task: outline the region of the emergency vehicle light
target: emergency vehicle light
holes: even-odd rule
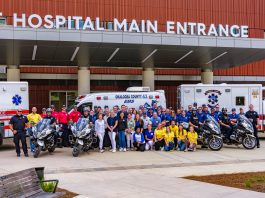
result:
[[[101,100],[101,97],[99,96],[96,97],[97,100]]]
[[[104,100],[108,100],[108,96],[104,96],[103,98]]]
[[[156,95],[155,98],[158,99],[159,99],[159,95]]]
[[[82,95],[78,97],[79,100],[85,98],[85,95]]]

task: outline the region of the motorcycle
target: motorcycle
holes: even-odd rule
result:
[[[203,125],[201,126],[200,131],[198,134],[198,143],[202,145],[208,145],[211,150],[215,151],[219,151],[223,146],[223,140],[221,136],[221,132],[219,123],[211,116],[209,115],[207,115],[207,117]]]
[[[89,119],[87,118],[80,118],[77,122],[71,126],[72,133],[75,140],[75,145],[74,143],[72,154],[74,157],[78,157],[81,151],[87,152],[92,148],[92,144],[96,142],[97,140],[95,130],[89,124]]]
[[[223,141],[224,143],[229,145],[234,144],[242,144],[245,149],[254,149],[256,146],[256,138],[254,135],[254,129],[252,124],[249,120],[248,118],[247,118],[243,115],[239,115],[238,122],[232,128],[232,134],[229,140],[227,137],[223,136]]]
[[[48,150],[50,154],[54,152],[56,147],[55,140],[55,130],[53,126],[51,125],[50,124],[51,120],[49,119],[43,119],[38,123],[33,128],[32,126],[33,137],[32,141],[35,146],[34,152],[33,154],[34,158],[38,158],[39,155],[41,151],[45,151]]]

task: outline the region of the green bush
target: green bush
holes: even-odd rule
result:
[[[248,188],[252,188],[252,185],[256,183],[264,183],[265,181],[265,177],[263,176],[253,176],[255,177],[251,177],[246,180],[245,179],[245,183],[244,181],[246,187]]]
[[[48,192],[52,193],[54,191],[56,183],[54,182],[41,182],[41,184],[40,184],[42,189],[44,192]],[[44,178],[42,178],[41,181],[44,181]]]

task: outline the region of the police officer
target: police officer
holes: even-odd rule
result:
[[[199,130],[199,118],[198,117],[196,108],[192,108],[192,113],[189,120],[189,124],[194,127],[194,129],[197,133]]]
[[[42,119],[50,119],[50,125],[52,125],[55,131],[55,127],[56,123],[57,122],[55,117],[53,116],[52,115],[53,110],[51,108],[47,108],[46,111],[46,116]],[[55,144],[59,147],[61,148],[62,146],[62,142],[60,141],[59,143],[58,140],[58,135],[59,134],[55,133]]]
[[[254,112],[254,107],[251,103],[249,106],[249,111],[246,112],[245,116],[249,119],[253,126],[254,130],[254,135],[256,138],[257,144],[257,148],[260,148],[260,144],[258,134],[257,125],[259,121],[259,117],[257,112],[255,110]]]
[[[231,122],[229,117],[227,113],[227,108],[222,108],[222,113],[220,117],[219,116],[219,121],[221,128],[221,130],[227,139],[230,140],[230,137],[232,133],[232,130],[230,124]]]
[[[80,117],[85,118],[89,118],[90,117],[89,112],[89,108],[85,107],[83,110],[83,115]]]
[[[28,128],[28,122],[29,122],[26,116],[22,115],[22,110],[20,107],[17,111],[16,115],[14,115],[11,119],[9,124],[10,128],[14,135],[14,141],[16,149],[17,157],[20,157],[20,150],[19,141],[21,141],[22,145],[22,147],[25,157],[28,157],[28,153],[26,139],[26,128]]]

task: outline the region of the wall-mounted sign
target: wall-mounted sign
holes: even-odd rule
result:
[[[152,21],[150,20],[140,20],[138,21],[134,19],[130,21],[126,19],[118,20],[120,19],[115,18],[110,22],[107,23],[112,25],[107,27],[103,26],[100,18],[91,19],[90,17],[83,18],[82,16],[67,16],[67,17],[60,15],[53,16],[51,15],[46,15],[43,17],[37,14],[33,14],[29,15],[23,14],[19,16],[15,12],[13,15],[13,23],[14,27],[19,27],[17,26],[35,28],[58,29],[62,27],[67,27],[68,29],[83,30],[98,31],[102,31],[110,29],[114,31],[134,32],[143,33],[157,33],[161,29],[157,20]],[[207,25],[203,23],[189,22],[181,22],[167,21],[165,25],[165,33],[170,34],[195,35],[223,37],[248,37],[248,26],[244,25],[233,25],[211,24]]]

